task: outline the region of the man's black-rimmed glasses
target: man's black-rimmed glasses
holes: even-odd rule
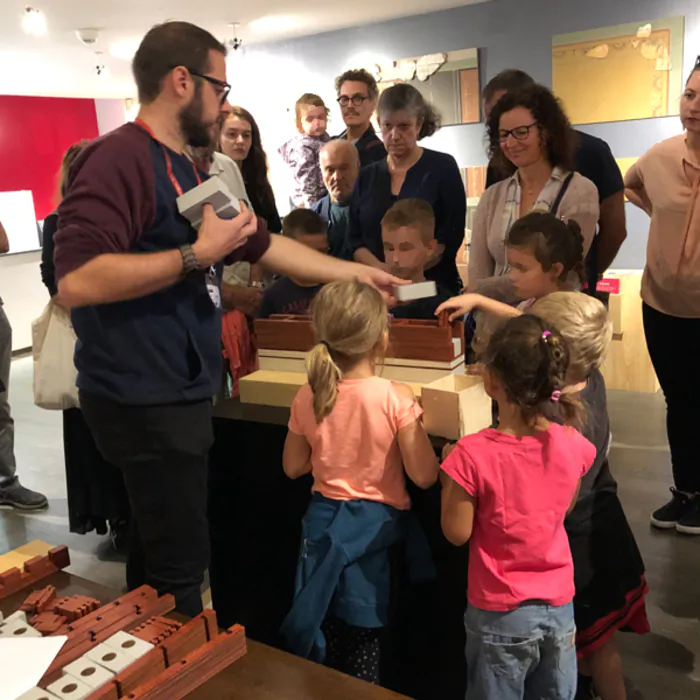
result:
[[[220,95],[220,103],[223,105],[226,101],[231,89],[231,85],[226,82],[217,79],[188,69],[191,75],[202,79],[210,83]]]

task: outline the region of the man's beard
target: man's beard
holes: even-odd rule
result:
[[[203,104],[200,92],[198,88],[190,103],[179,113],[180,128],[187,144],[195,148],[202,148],[210,146],[212,139],[212,125],[204,122],[202,117],[203,109]]]

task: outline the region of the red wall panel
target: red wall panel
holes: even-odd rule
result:
[[[99,134],[94,100],[90,99],[13,96],[0,96],[0,191],[32,190],[37,219],[42,219],[55,208],[59,169],[63,154],[70,145],[81,139],[93,139]]]

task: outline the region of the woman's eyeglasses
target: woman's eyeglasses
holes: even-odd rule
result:
[[[350,97],[344,95],[337,98],[337,101],[341,107],[347,107],[351,102],[355,106],[361,106],[369,97],[364,95],[356,94]]]
[[[508,137],[512,135],[515,140],[521,141],[526,139],[529,135],[532,128],[539,123],[536,121],[529,125],[517,127],[511,130],[499,130],[498,135],[499,143],[504,143],[507,141]]]

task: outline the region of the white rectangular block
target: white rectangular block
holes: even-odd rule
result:
[[[94,689],[97,689],[113,678],[115,674],[111,671],[85,656],[67,665],[63,669],[63,674],[77,678]]]
[[[134,658],[123,652],[101,643],[88,652],[85,656],[86,657],[116,674],[118,674],[133,662]]]
[[[30,690],[22,695],[15,700],[56,700],[57,696],[50,692],[37,687]]]
[[[13,638],[11,639],[27,638],[31,637],[36,638],[42,637],[41,633],[32,628],[26,621],[16,620],[15,621],[9,622],[0,627],[0,639]]]
[[[48,686],[47,689],[61,700],[83,700],[93,693],[94,689],[84,682],[70,675],[65,675],[59,680]]]
[[[433,281],[426,281],[407,285],[394,287],[395,292],[398,300],[404,302],[433,297],[437,295],[436,283]]]
[[[195,228],[199,227],[203,216],[202,211],[204,204],[210,204],[214,209],[218,217],[224,219],[231,219],[238,215],[241,208],[239,200],[234,196],[220,178],[213,177],[178,197],[177,202],[178,209],[181,215],[188,219]]]
[[[154,648],[154,645],[138,638],[123,631],[120,631],[105,641],[104,644],[110,647],[126,654],[134,659],[140,658]]]

